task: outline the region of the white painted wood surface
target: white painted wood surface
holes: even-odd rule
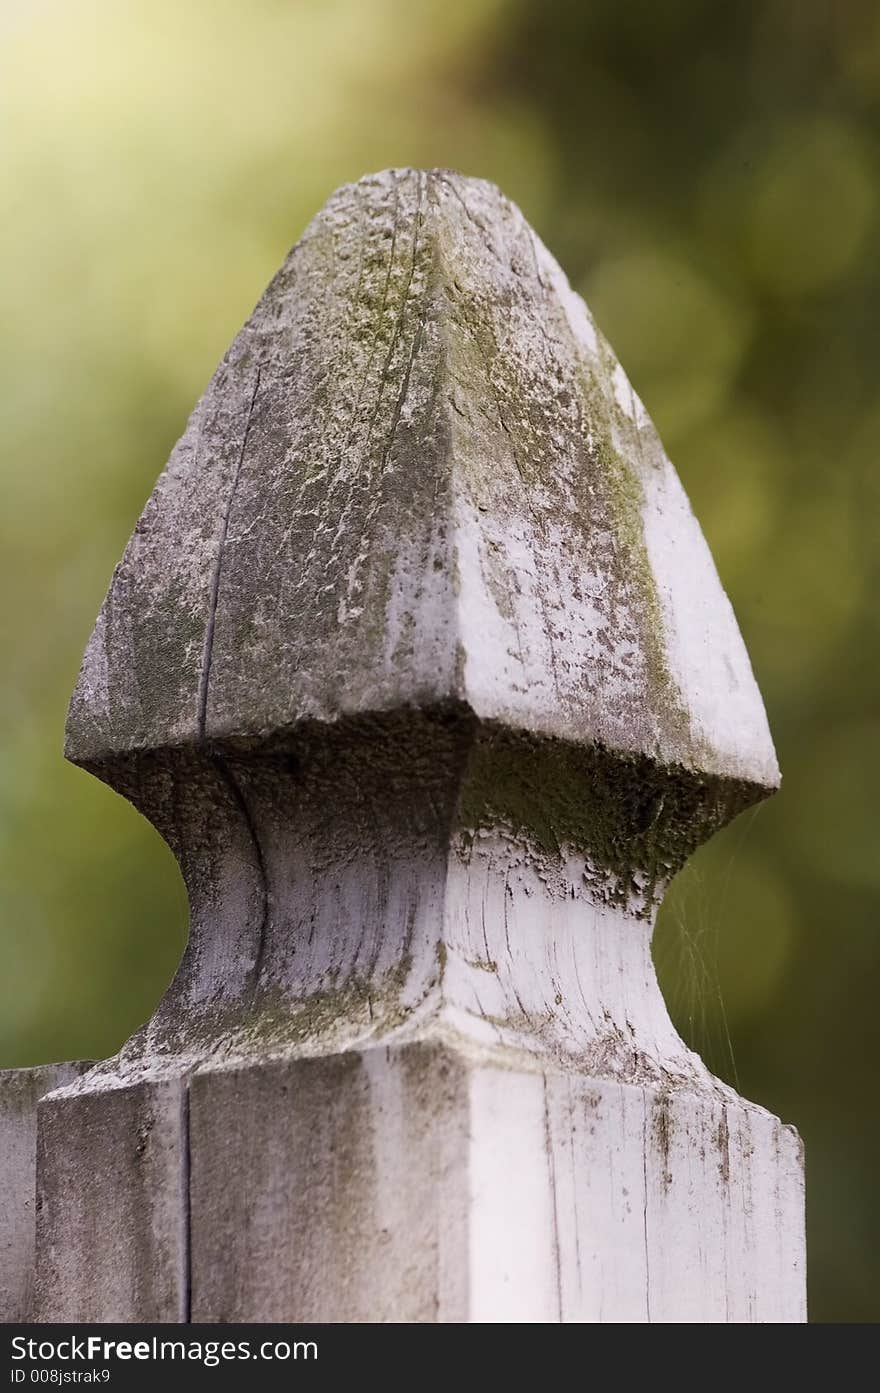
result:
[[[135,802],[179,857],[191,900],[191,937],[182,967],[154,1017],[117,1055],[39,1105],[37,1300],[45,1320],[797,1321],[804,1318],[803,1173],[797,1134],[714,1078],[672,1029],[650,958],[652,920],[666,884],[697,844],[779,782],[767,721],[736,624],[676,475],[615,357],[521,214],[493,187],[443,171],[388,171],[335,194],[288,259],[219,368],[145,510],[107,595],[70,709],[67,753]]]
[[[35,1257],[35,1195],[37,1104],[40,1097],[72,1080],[90,1066],[82,1063],[66,1063],[0,1071],[0,1323],[25,1322],[32,1319]]]

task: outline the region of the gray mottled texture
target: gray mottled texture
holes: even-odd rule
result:
[[[200,1072],[191,1085],[193,1321],[461,1321],[467,1319],[468,1209],[468,1128],[465,1062],[437,1046],[417,1046]],[[232,1115],[237,1121],[232,1135],[227,1122]]]
[[[77,1062],[0,1071],[0,1250],[0,1322],[25,1322],[32,1319],[35,1236],[35,1183],[37,1103],[43,1095],[71,1081],[90,1066]]]
[[[294,249],[221,364],[142,515],[102,610],[71,708],[67,752],[80,760],[219,737],[270,734],[300,722],[460,699],[486,719],[773,785],[777,773],[763,712],[732,615],[673,470],[613,354],[518,210],[492,186],[443,172],[391,171],[338,191]],[[675,545],[654,544],[658,518]]]
[[[170,843],[187,882],[191,935],[179,972],[151,1020],[112,1058],[41,1105],[38,1294],[43,1318],[234,1319],[799,1319],[803,1310],[802,1176],[797,1137],[714,1078],[671,1026],[650,959],[651,922],[665,886],[695,847],[779,781],[765,716],[736,624],[675,473],[614,355],[521,214],[492,186],[445,172],[389,171],[337,192],[293,251],[227,354],[145,509],[107,595],[70,707],[66,753],[133,801]]]
[[[88,1087],[70,1097],[64,1091],[46,1098],[38,1109],[37,1176],[38,1235],[35,1292],[35,1319],[51,1322],[174,1322],[187,1319],[189,1294],[186,1093],[178,1079],[103,1092],[90,1092]]]

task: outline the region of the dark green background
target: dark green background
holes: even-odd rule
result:
[[[876,255],[880,193],[880,4],[857,1],[579,0],[248,0],[45,0],[0,9],[0,175],[2,218],[2,730],[0,734],[0,1065],[110,1053],[153,1008],[185,941],[186,899],[171,854],[128,806],[59,757],[65,706],[103,591],[152,483],[217,360],[304,223],[338,183],[391,164],[448,165],[494,179],[518,202],[586,297],[654,417],[688,490],[740,619],[778,744],[784,791],[699,854],[668,897],[656,949],[667,998],[682,1032],[723,1076],[800,1128],[807,1147],[811,1310],[814,1319],[869,1320],[880,1316],[880,1237],[876,1193],[880,863],[875,813],[880,767],[877,572],[880,261]]]

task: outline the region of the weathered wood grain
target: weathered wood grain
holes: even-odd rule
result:
[[[35,1253],[37,1101],[45,1094],[71,1081],[90,1066],[80,1062],[66,1063],[0,1071],[0,1322],[26,1322],[32,1319]]]
[[[189,1319],[189,1278],[187,1092],[180,1077],[108,1090],[93,1087],[85,1079],[81,1090],[63,1088],[45,1098],[39,1109],[36,1188],[39,1232],[35,1280],[36,1309],[41,1319],[57,1322],[175,1322]]]

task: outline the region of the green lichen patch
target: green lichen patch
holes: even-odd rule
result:
[[[765,788],[747,781],[711,775],[676,765],[659,764],[647,756],[611,751],[600,745],[586,747],[547,737],[538,737],[487,723],[480,728],[463,781],[459,814],[461,827],[472,837],[484,829],[504,827],[557,863],[565,854],[582,854],[587,860],[588,890],[602,901],[649,917],[668,883],[695,848],[738,813],[766,795]]]
[[[653,1099],[651,1121],[651,1133],[656,1152],[661,1162],[661,1178],[664,1190],[668,1190],[672,1184],[673,1176],[670,1167],[670,1156],[672,1144],[674,1124],[671,1109],[671,1099],[668,1093],[662,1092]]]

